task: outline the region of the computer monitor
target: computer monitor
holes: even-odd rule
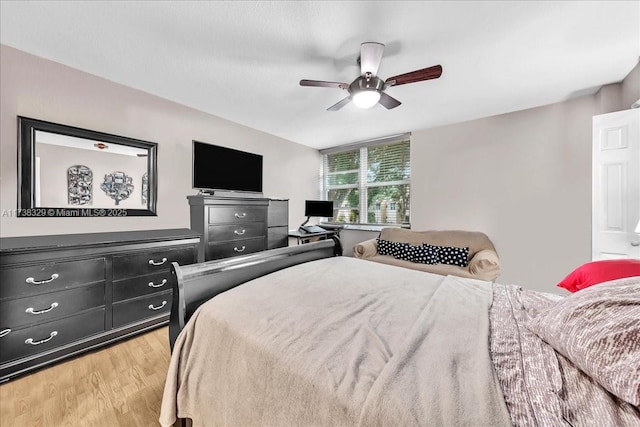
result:
[[[299,228],[300,232],[311,233],[322,233],[326,231],[318,226],[306,226],[312,216],[315,217],[333,218],[333,201],[311,200],[305,200],[305,213],[306,219]]]
[[[305,200],[305,216],[310,217],[318,217],[333,218],[333,201],[311,200]]]

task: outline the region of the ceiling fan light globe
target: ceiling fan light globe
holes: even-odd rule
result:
[[[352,95],[352,102],[358,107],[363,109],[367,109],[372,107],[377,104],[380,98],[380,94],[378,91],[370,90],[364,90],[366,91],[361,91]]]

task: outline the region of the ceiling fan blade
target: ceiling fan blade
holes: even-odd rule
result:
[[[395,76],[388,78],[385,82],[387,86],[396,86],[410,83],[439,78],[442,73],[442,65],[434,65],[436,66],[429,67],[411,72]]]
[[[337,111],[343,107],[348,103],[351,101],[351,96],[347,96],[338,102],[327,109],[327,111]]]
[[[384,49],[384,44],[372,42],[361,43],[360,63],[361,67],[361,75],[365,75],[366,73],[370,73],[374,76],[376,76],[380,65]]]
[[[380,92],[380,96],[379,103],[388,109],[392,109],[402,104],[401,103],[401,102],[394,98],[383,92]]]
[[[346,83],[334,82],[325,81],[311,80],[304,79],[299,81],[301,86],[320,87],[325,87],[336,88],[347,89],[350,85]]]

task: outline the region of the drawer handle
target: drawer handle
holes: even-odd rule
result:
[[[156,311],[161,309],[166,306],[167,302],[165,299],[160,306],[156,307],[152,304],[151,303],[148,307],[148,309]]]
[[[235,217],[238,218],[244,218],[246,217],[246,213],[242,212],[244,213],[238,214],[240,213],[235,213]]]
[[[37,281],[32,277],[30,277],[26,279],[26,283],[30,284],[39,285],[49,283],[58,278],[59,278],[59,274],[55,273],[53,274],[52,274],[50,279],[43,280],[41,281]]]
[[[0,338],[1,338],[7,335],[12,331],[10,330],[12,329],[9,328],[5,329],[1,331],[0,332]]]
[[[37,315],[47,313],[54,309],[54,308],[58,307],[59,304],[57,302],[53,302],[48,309],[38,310],[37,311],[32,307],[30,307],[26,309],[26,313]]]
[[[159,262],[157,262],[153,260],[149,260],[148,263],[151,265],[156,266],[163,265],[167,260],[167,258],[165,257]]]
[[[163,279],[161,283],[157,284],[152,283],[154,282],[150,282],[149,281],[148,286],[154,288],[158,288],[163,286],[167,283],[167,279]]]
[[[240,236],[245,234],[246,232],[246,230],[244,229],[240,230],[242,231],[234,230],[234,234],[238,235]]]
[[[232,249],[236,252],[240,253],[245,251],[246,247],[247,246],[243,246],[240,248],[235,247]]]
[[[25,339],[25,344],[35,345],[39,345],[45,343],[49,341],[59,333],[56,331],[52,331],[49,337],[41,340],[39,341],[34,341],[33,338],[28,338],[26,341]]]

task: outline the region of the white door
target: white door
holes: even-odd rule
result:
[[[593,163],[592,260],[620,258],[640,258],[640,236],[634,232],[640,218],[640,108],[600,115],[593,117]]]

